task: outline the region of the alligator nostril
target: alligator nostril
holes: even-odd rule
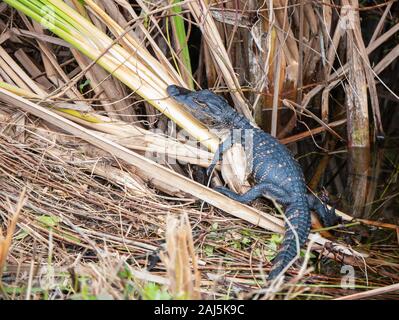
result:
[[[177,86],[175,85],[169,85],[167,88],[167,93],[171,96],[175,96],[179,94],[179,90]]]

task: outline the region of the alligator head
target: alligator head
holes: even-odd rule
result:
[[[175,100],[184,106],[194,117],[202,122],[206,125],[212,128],[224,128],[230,124],[236,114],[225,99],[208,90],[193,91],[174,85],[169,85],[167,89],[168,94]]]

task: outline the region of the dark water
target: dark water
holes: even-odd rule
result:
[[[344,205],[345,210],[353,216],[356,217],[375,220],[382,220],[397,224],[399,221],[399,190],[398,186],[399,160],[399,155],[398,148],[388,147],[376,147],[371,151],[366,148],[356,148],[352,150],[348,150],[348,156],[346,190]]]

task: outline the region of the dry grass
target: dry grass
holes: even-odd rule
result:
[[[19,219],[3,280],[8,298],[54,299],[79,298],[111,298],[115,299],[136,298],[160,298],[181,297],[181,287],[186,288],[186,295],[194,297],[187,288],[188,279],[194,286],[196,277],[200,275],[199,289],[203,297],[224,298],[257,296],[258,291],[264,295],[265,273],[271,265],[267,262],[275,253],[276,243],[271,233],[256,229],[241,220],[228,218],[221,212],[207,206],[201,210],[195,202],[187,199],[173,198],[165,199],[150,189],[143,191],[96,172],[96,167],[113,165],[119,171],[134,175],[132,168],[107,156],[92,158],[78,151],[80,142],[56,145],[41,137],[33,134],[28,136],[24,145],[2,136],[0,154],[0,171],[3,178],[0,196],[0,204],[17,203],[21,189],[27,186],[27,199]],[[280,285],[269,297],[304,298],[331,298],[352,292],[339,289],[339,278],[314,274],[306,278],[307,284],[303,286],[302,281]],[[369,248],[370,264],[363,272],[359,269],[358,287],[366,285],[361,274],[367,271],[369,287],[387,285],[388,278],[393,277],[399,266],[397,248],[384,245],[376,245]],[[166,238],[166,249],[169,259],[165,267],[162,262],[151,272],[145,271],[152,253],[160,249]],[[1,220],[8,221],[14,213],[2,207]],[[175,222],[167,224],[168,216],[183,217],[182,223]],[[184,216],[189,217],[194,243],[190,241],[190,229]],[[165,291],[173,279],[179,282],[170,291]],[[185,262],[196,260],[198,267],[193,269]],[[381,272],[385,272],[387,280],[380,279]],[[29,296],[25,293],[30,282]],[[158,283],[160,287],[155,287],[150,283]],[[192,271],[197,276],[191,279]],[[335,268],[339,272],[340,262]]]

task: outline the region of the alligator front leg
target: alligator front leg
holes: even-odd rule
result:
[[[308,200],[308,204],[310,209],[316,211],[322,222],[325,227],[329,227],[340,223],[341,222],[341,218],[340,217],[336,215],[334,208],[330,210],[328,209],[326,204],[325,204],[319,199],[312,194],[308,194],[307,196]]]
[[[206,172],[209,177],[212,173],[216,165],[225,152],[230,149],[234,142],[233,143],[232,138],[233,136],[231,132],[223,142],[219,144],[218,148],[215,153],[211,163],[207,169]]]
[[[234,192],[225,187],[217,187],[213,189],[227,196],[232,199],[233,199],[242,203],[248,203],[262,196],[266,196],[268,198],[274,199],[278,202],[282,204],[289,204],[290,200],[288,196],[283,189],[277,187],[273,184],[268,182],[264,182],[266,183],[261,183],[256,185],[252,188],[242,195]]]

